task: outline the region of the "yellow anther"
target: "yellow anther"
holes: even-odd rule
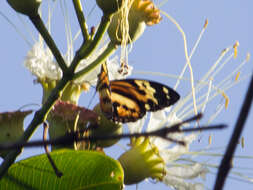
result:
[[[209,135],[208,142],[209,145],[213,144],[212,143],[212,135]]]
[[[247,63],[250,59],[250,53],[247,53],[246,58]]]
[[[245,143],[244,138],[243,136],[241,139],[241,147],[244,148]]]
[[[236,75],[235,80],[236,81],[237,81],[240,75],[240,73],[239,71]]]
[[[203,28],[206,29],[208,24],[208,18],[207,20],[206,18],[205,23]]]
[[[224,93],[226,92],[222,92],[222,96],[224,97],[225,101],[225,107],[227,110],[229,102],[229,97]]]
[[[234,58],[238,57],[237,56],[239,43],[237,40],[236,42],[233,46],[234,50]]]

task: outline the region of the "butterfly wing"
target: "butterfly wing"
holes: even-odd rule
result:
[[[178,93],[169,87],[165,85],[152,81],[136,79],[126,79],[122,80],[118,80],[110,81],[111,99],[111,104],[113,108],[113,111],[111,115],[111,120],[124,123],[127,122],[133,122],[141,118],[145,115],[147,111],[155,111],[160,110],[171,105],[172,105],[178,101],[180,97]]]
[[[165,85],[152,81],[137,79],[129,79],[109,81],[108,75],[108,71],[105,63],[103,63],[101,67],[101,71],[98,77],[98,81],[96,89],[99,93],[100,99],[100,106],[102,111],[107,118],[112,120],[115,122],[132,122],[136,121],[141,118],[145,115],[147,111],[157,111],[174,104],[178,101],[180,97],[178,93],[169,87]]]
[[[110,83],[108,75],[108,71],[105,63],[102,63],[101,68],[101,70],[98,76],[98,79],[96,89],[99,93],[100,103],[100,107],[105,116],[109,119],[112,119],[113,113],[113,107],[111,99],[111,94]]]

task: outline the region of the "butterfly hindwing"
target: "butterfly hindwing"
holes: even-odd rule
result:
[[[101,71],[98,77],[97,91],[99,91],[100,99],[100,106],[102,111],[108,119],[110,119],[116,122],[133,122],[141,118],[145,115],[147,111],[156,111],[172,105],[178,101],[180,97],[178,93],[169,87],[165,85],[153,81],[138,79],[129,79],[117,80],[109,81],[107,69],[105,64],[102,64]]]
[[[169,87],[159,83],[152,81],[137,79],[126,79],[124,80],[120,80],[110,81],[111,93],[111,100],[113,107],[114,112],[112,119],[118,121],[123,122],[132,122],[137,120],[141,118],[145,115],[147,111],[155,111],[160,110],[173,104],[179,100],[179,94]]]

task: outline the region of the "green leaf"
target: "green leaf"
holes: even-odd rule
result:
[[[57,178],[45,154],[29,158],[16,163],[11,166],[8,172],[0,182],[0,189],[10,189],[14,190],[19,189],[24,189],[35,190],[42,189],[53,190],[57,189],[64,190],[82,189],[87,190],[119,190],[123,188],[123,181],[124,177],[123,170],[119,162],[101,153],[90,151],[77,151],[64,149],[66,150],[55,151],[50,153],[58,168],[63,174],[62,178]]]

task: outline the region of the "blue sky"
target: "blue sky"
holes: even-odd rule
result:
[[[237,59],[231,61],[231,65],[227,66],[213,82],[216,83],[223,79],[240,63],[245,59],[247,53],[253,53],[253,27],[252,22],[253,18],[253,14],[250,10],[253,6],[253,2],[250,0],[239,1],[233,0],[225,0],[221,1],[217,0],[207,1],[196,0],[194,1],[168,1],[160,8],[176,19],[186,33],[188,50],[190,52],[202,28],[206,18],[208,18],[209,23],[197,49],[191,60],[195,80],[201,79],[202,75],[208,71],[211,66],[217,59],[223,49],[234,44],[236,40],[240,42]],[[23,64],[27,52],[31,47],[25,41],[27,38],[33,45],[32,34],[37,40],[37,35],[36,31],[27,18],[22,15],[17,15],[10,7],[6,1],[0,1],[0,9],[1,43],[0,47],[1,57],[1,67],[0,71],[1,91],[0,112],[15,110],[29,103],[41,104],[41,87],[33,83],[34,78],[25,68]],[[134,71],[148,71],[178,75],[185,64],[184,50],[182,37],[175,26],[164,15],[161,23],[155,26],[147,28],[143,36],[133,45],[133,49],[129,55],[129,64],[134,66]],[[226,147],[244,98],[249,81],[249,79],[245,80],[226,92],[230,99],[228,109],[222,111],[213,123],[225,123],[230,127],[223,131],[213,132],[213,143],[212,147]],[[66,46],[66,41],[63,16],[59,4],[55,8],[52,21],[52,34],[61,51],[65,52]],[[245,148],[238,147],[236,155],[253,156],[253,151],[250,145],[253,143],[251,136],[253,132],[250,124],[253,122],[253,113],[251,110],[243,135],[245,139]],[[152,79],[171,86],[175,85],[177,79],[170,77],[164,77],[141,73],[143,74],[134,74],[133,77]],[[225,189],[252,189],[252,184],[246,183],[228,178]],[[67,2],[73,34],[78,31],[78,27],[71,3]],[[166,186],[158,184],[152,184],[147,181],[137,186],[141,189],[169,189]],[[99,9],[95,8],[94,13],[88,18],[88,25],[97,25],[100,19],[101,13]],[[234,159],[235,166],[250,168],[253,162],[253,159]],[[190,81],[184,81],[177,91],[183,96],[189,93],[190,85]],[[26,150],[21,158],[37,154],[43,150],[40,148]],[[252,73],[252,60],[243,68],[241,76]],[[206,186],[212,188],[215,179],[213,174],[207,175]],[[83,95],[80,101],[80,105],[87,105],[91,97]],[[18,33],[15,29],[3,16],[3,15],[9,19],[21,33],[25,35],[25,39]],[[84,11],[88,12],[95,3],[90,1],[84,7]],[[215,108],[210,105],[205,116],[207,117],[215,112]],[[33,139],[41,138],[41,130],[35,133]],[[209,133],[202,135],[202,141],[205,145]],[[43,6],[43,15],[45,19],[47,15],[47,9]],[[221,96],[213,102],[223,101]],[[239,171],[246,174],[251,170],[244,170]],[[125,189],[131,190],[137,187],[131,186]],[[186,75],[189,79],[189,71],[187,70]],[[46,5],[48,1],[42,1]],[[81,37],[77,45],[81,42]],[[39,108],[33,106],[32,109]]]

